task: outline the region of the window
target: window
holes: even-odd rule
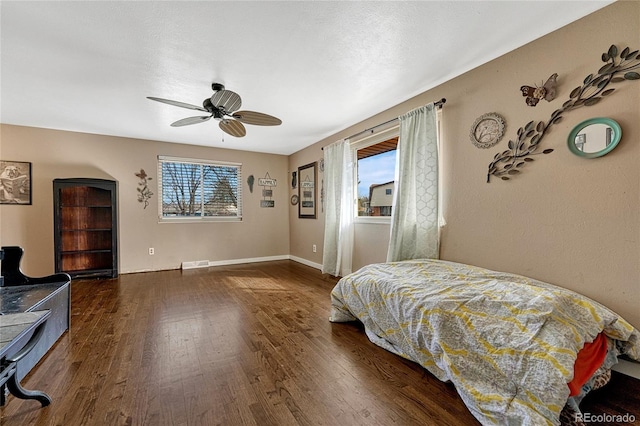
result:
[[[398,128],[396,127],[379,133],[375,136],[353,143],[354,158],[357,158],[356,182],[357,188],[357,208],[359,217],[390,217],[392,212],[396,159],[396,151],[398,139]]]
[[[180,219],[192,221],[223,220],[241,220],[242,216],[241,171],[241,164],[211,161],[158,156],[158,182],[161,201],[159,205],[159,218],[164,221],[174,221]]]
[[[355,161],[354,180],[354,185],[356,197],[357,215],[356,222],[367,223],[390,223],[390,217],[394,208],[396,165],[396,156],[400,130],[398,121],[393,126],[387,122],[374,128],[380,130],[373,134],[357,139],[351,139],[352,157]],[[436,115],[438,138],[441,141],[441,112],[438,108]],[[445,222],[441,215],[439,219],[442,227]],[[440,195],[437,202],[441,203],[444,198]],[[438,211],[443,212],[443,207],[439,204]],[[438,179],[438,185],[442,184],[442,179]],[[443,167],[438,167],[440,173]],[[438,188],[439,194],[443,191]]]

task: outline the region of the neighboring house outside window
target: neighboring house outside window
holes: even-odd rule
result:
[[[227,221],[238,221],[242,219],[242,191],[241,164],[216,161],[158,156],[159,213],[159,219],[164,222],[178,222]]]
[[[370,216],[391,216],[391,212],[393,203],[393,195],[394,181],[383,183],[384,184],[373,185],[370,187],[369,196]]]
[[[357,159],[356,167],[355,180],[357,199],[357,216],[361,218],[368,217],[376,217],[380,219],[389,220],[393,206],[394,181],[396,162],[396,152],[398,137],[398,127],[381,132],[371,137],[352,143],[354,151],[354,159]]]

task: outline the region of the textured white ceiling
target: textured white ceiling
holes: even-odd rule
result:
[[[0,1],[1,32],[0,119],[2,123],[282,154],[292,153],[563,26],[606,5],[613,1],[489,1],[355,2],[299,1],[295,2],[149,1],[124,2],[120,1]],[[169,123],[199,113],[147,100],[148,95],[199,105],[212,94],[211,82],[219,82],[242,96],[242,108],[274,115],[284,122],[278,127],[247,126],[247,134],[243,139],[225,135],[214,120],[186,127],[170,128]]]

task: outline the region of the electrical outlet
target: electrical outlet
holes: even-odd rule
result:
[[[312,246],[312,250],[315,254],[317,252],[317,248],[315,244],[313,244]]]
[[[154,255],[155,253],[155,252],[154,248],[149,248],[149,255]]]

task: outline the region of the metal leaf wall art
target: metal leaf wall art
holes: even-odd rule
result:
[[[140,173],[135,173],[135,176],[139,178],[138,186],[137,190],[138,194],[138,201],[143,204],[143,208],[146,209],[149,204],[149,200],[154,193],[148,188],[148,183],[152,178],[147,175],[144,169],[140,169]]]
[[[612,94],[617,89],[608,86],[627,80],[640,80],[640,74],[634,70],[640,67],[640,57],[639,50],[632,51],[627,47],[619,51],[615,45],[611,45],[608,51],[602,54],[602,61],[606,63],[594,74],[588,75],[584,80],[582,85],[573,89],[567,101],[563,103],[562,107],[553,112],[548,121],[530,122],[518,129],[517,138],[509,141],[507,150],[496,154],[488,167],[487,182],[489,184],[491,176],[499,177],[503,180],[508,180],[521,172],[521,168],[526,164],[534,161],[533,155],[552,153],[554,149],[546,149],[539,152],[539,144],[550,128],[561,121],[565,112],[584,106],[591,106],[597,104],[604,98]]]

